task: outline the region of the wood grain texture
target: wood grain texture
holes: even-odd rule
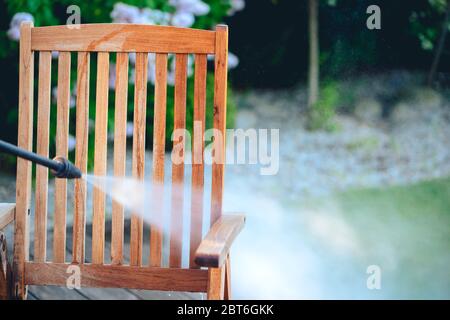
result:
[[[198,265],[206,267],[219,267],[223,265],[228,255],[231,246],[234,240],[242,229],[245,223],[245,215],[234,215],[222,215],[211,228],[207,235],[202,241],[196,252],[196,256],[195,261]]]
[[[107,128],[108,114],[109,58],[109,53],[103,52],[98,52],[97,71],[96,104],[95,135],[94,173],[97,177],[106,175],[107,163]],[[104,260],[105,224],[105,193],[98,188],[94,188],[93,195],[93,222],[92,226],[93,230],[92,245],[92,264],[103,264]]]
[[[192,184],[191,207],[191,219],[190,242],[190,268],[196,268],[200,267],[195,264],[195,252],[201,242],[202,236],[203,212],[204,188],[204,142],[203,138],[205,130],[206,91],[207,59],[207,55],[197,54],[195,57],[195,71],[194,94],[194,118],[192,142]]]
[[[65,25],[33,28],[32,33],[32,50],[73,51],[127,52],[184,53],[214,53],[215,33],[212,31],[163,26],[130,24],[82,24],[79,29],[68,29]]]
[[[224,267],[225,267],[225,271],[224,290],[224,300],[230,300],[232,299],[231,288],[231,271],[230,254],[228,254]]]
[[[15,215],[16,204],[14,203],[0,203],[0,230],[4,229],[9,224],[14,221]]]
[[[155,190],[152,197],[154,205],[152,214],[155,223],[151,226],[150,241],[150,266],[155,267],[160,267],[162,262],[162,236],[163,214],[164,207],[163,200],[164,195],[162,187],[164,183],[164,170],[165,148],[166,112],[167,90],[167,70],[168,58],[167,54],[161,54],[157,53],[155,60],[156,65],[155,84],[155,88],[153,142],[153,170],[152,179]]]
[[[160,299],[192,299],[201,298],[202,294],[200,293],[175,292],[153,291],[148,291],[136,289],[129,289],[125,288],[121,290],[119,289],[90,288],[83,288],[80,290],[85,298],[96,300],[99,299],[115,299],[124,300],[133,299],[137,297],[144,300],[151,299],[149,300]],[[89,251],[91,247],[91,239],[88,227],[87,231],[86,244],[86,256],[89,257],[90,255]],[[125,263],[129,261],[129,242],[125,241],[124,246],[124,259]],[[47,287],[46,290],[55,297],[57,297],[59,293],[56,289],[60,287]],[[39,286],[32,286],[31,292],[39,295],[45,287]],[[105,228],[106,238],[111,234],[111,224],[106,224]],[[144,237],[144,244],[143,248],[144,252],[150,252],[148,238],[146,242]],[[130,219],[125,219],[125,229],[129,231],[130,223]],[[70,241],[73,237],[68,237],[68,249],[70,252],[71,245]],[[65,290],[64,300],[67,293],[73,292],[77,292],[77,290]],[[127,239],[127,234],[124,235]],[[147,268],[147,265],[142,267]],[[125,267],[129,265],[126,263]],[[88,263],[91,261],[85,261]],[[75,295],[74,293],[70,295]]]
[[[172,181],[171,204],[170,239],[170,245],[169,266],[177,268],[181,267],[182,259],[182,244],[183,222],[184,183],[184,167],[185,145],[186,110],[187,71],[187,54],[176,54],[175,79],[174,106],[174,132],[175,140],[173,141],[172,162]]]
[[[128,79],[128,64],[129,62],[128,53],[118,53],[116,61],[115,115],[114,136],[114,176],[119,177],[125,176],[126,164],[126,143],[127,137],[126,132],[127,118]],[[118,202],[113,199],[112,210],[111,260],[113,264],[123,264],[124,222],[124,207]]]
[[[87,173],[88,151],[89,119],[89,87],[90,65],[90,53],[86,52],[79,52],[77,66],[77,88],[76,115],[76,135],[75,164],[83,173]],[[72,263],[83,263],[85,255],[85,237],[86,207],[87,187],[85,179],[76,179],[74,189],[74,209],[73,228],[72,259]]]
[[[224,298],[225,273],[224,266],[217,268],[209,268],[208,271],[208,277],[207,298],[209,300],[223,300]]]
[[[200,269],[177,269],[163,268],[137,267],[114,265],[106,265],[84,264],[80,265],[81,283],[81,287],[125,288],[138,289],[176,291],[197,292],[205,292],[207,288],[208,276],[208,271]],[[70,275],[66,270],[71,264],[47,263],[26,263],[25,270],[25,282],[30,285],[54,285],[65,286],[67,279]]]
[[[70,97],[70,78],[71,56],[70,52],[60,52],[58,59],[58,76],[57,99],[57,110],[56,149],[56,155],[67,159],[68,153],[69,119]],[[65,262],[66,227],[67,201],[67,180],[55,178],[55,185],[54,226],[53,261],[60,263]]]
[[[16,208],[14,238],[14,259],[13,263],[14,281],[14,293],[17,298],[22,299],[26,299],[26,288],[24,280],[25,261],[29,260],[29,217],[31,190],[31,162],[18,158],[17,163],[16,194]],[[33,83],[34,61],[34,55],[31,49],[31,31],[34,23],[29,22],[23,22],[20,28],[19,81],[19,97],[18,101],[19,105],[18,120],[18,146],[26,150],[32,151],[33,131]]]
[[[50,116],[51,77],[51,63],[52,61],[51,52],[47,51],[39,52],[38,108],[37,115],[37,135],[36,152],[40,155],[49,158],[49,138]],[[48,190],[48,169],[43,166],[36,166],[35,216],[34,249],[34,261],[38,262],[42,262],[46,261],[47,229]]]
[[[222,212],[223,191],[224,181],[225,149],[226,116],[227,94],[227,74],[228,52],[228,27],[223,25],[216,26],[215,71],[214,106],[214,128],[221,133],[221,139],[214,139],[215,146],[213,155],[212,176],[211,213],[211,226],[219,219]]]
[[[133,177],[140,180],[144,180],[145,156],[145,143],[146,121],[146,109],[147,87],[148,53],[137,53],[136,56],[135,92],[134,101],[134,121],[133,144],[133,153],[132,171]],[[133,213],[131,219],[130,244],[130,265],[135,266],[141,266],[142,264],[143,227],[143,217]]]

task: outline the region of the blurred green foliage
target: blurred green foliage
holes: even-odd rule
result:
[[[427,38],[434,45],[437,40],[445,14],[442,4],[448,0],[413,0],[403,1],[381,0],[340,0],[334,1],[320,0],[319,23],[321,62],[320,70],[322,79],[330,78],[334,80],[344,79],[363,73],[375,73],[393,69],[402,70],[429,70],[433,57],[433,50],[423,50],[422,34],[430,34]],[[239,68],[231,75],[234,86],[240,88],[284,88],[294,86],[307,80],[308,60],[308,18],[307,1],[277,0],[248,1],[244,11],[227,21],[230,26],[230,49],[240,57]],[[381,8],[381,30],[369,30],[366,26],[367,16],[367,7],[376,4]],[[449,48],[450,42],[447,40],[440,66],[441,71],[450,70]],[[436,7],[435,1],[442,3]]]
[[[309,110],[308,115],[308,121],[307,125],[308,129],[313,130],[317,130],[321,129],[329,131],[332,131],[336,129],[336,126],[333,120],[337,108],[340,101],[341,97],[337,83],[333,82],[328,82],[321,88],[319,101]]]
[[[412,12],[410,20],[413,33],[415,33],[419,39],[422,47],[425,50],[433,50],[440,34],[442,22],[442,18],[446,13],[448,6],[448,0],[428,0],[429,5],[421,10],[416,10]],[[450,29],[450,25],[448,25],[449,30]]]

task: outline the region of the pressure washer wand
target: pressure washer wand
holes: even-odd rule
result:
[[[6,153],[22,158],[51,169],[52,174],[59,178],[73,179],[82,177],[82,172],[69,161],[62,157],[56,157],[52,160],[29,151],[20,148],[14,145],[4,141],[0,140],[0,152]]]

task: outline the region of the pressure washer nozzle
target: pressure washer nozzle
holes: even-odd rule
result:
[[[62,165],[59,166],[61,167],[56,170],[51,170],[52,173],[58,178],[74,179],[81,178],[82,176],[82,172],[68,160],[62,157],[57,156],[53,160],[58,162]]]

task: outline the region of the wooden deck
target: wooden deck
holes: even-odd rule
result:
[[[200,293],[178,292],[167,292],[129,289],[93,288],[69,289],[65,287],[51,286],[28,286],[28,300],[173,300],[194,300],[205,299],[206,294]],[[89,224],[86,229],[86,262],[90,262],[91,256],[91,233],[92,229]],[[67,229],[66,261],[70,261],[72,254],[71,250],[72,246],[72,228],[70,225]],[[111,236],[111,224],[106,222],[106,236],[105,257],[110,257],[110,244],[108,240]],[[125,262],[129,262],[129,232],[125,232],[125,245],[124,243]],[[52,233],[50,229],[48,232],[47,255],[47,260],[51,260],[52,256],[51,247],[52,249]],[[12,230],[7,230],[7,237],[10,257],[12,252],[11,242],[12,236]],[[143,248],[144,252],[149,252],[149,243],[148,238],[144,243]],[[125,230],[129,230],[129,221],[125,221]],[[33,259],[33,249],[31,244],[30,249],[30,258]]]

